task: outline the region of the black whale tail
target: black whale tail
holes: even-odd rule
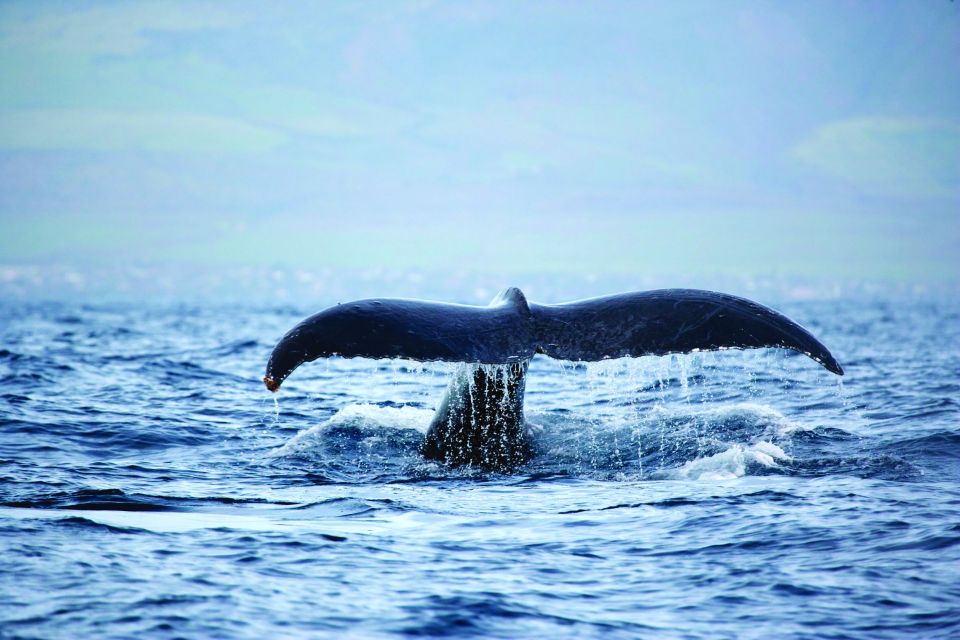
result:
[[[622,294],[557,305],[533,305],[532,310],[537,326],[538,345],[544,354],[558,359],[591,361],[610,358],[717,350],[775,347],[789,349],[803,353],[837,375],[843,375],[842,367],[828,349],[803,327],[776,311],[752,301],[731,295],[701,290],[667,289]]]
[[[524,424],[523,403],[527,365],[535,352],[566,360],[589,360],[734,348],[780,347],[802,352],[840,376],[844,372],[834,357],[812,334],[778,312],[746,299],[708,291],[668,290],[630,293],[558,305],[530,305],[519,289],[509,288],[484,307],[409,300],[373,299],[337,305],[302,321],[279,341],[269,360],[264,381],[268,389],[276,391],[286,377],[302,363],[330,355],[461,362],[432,421],[421,452],[424,456],[453,466],[468,465],[504,472],[524,462],[534,452]]]
[[[263,382],[274,392],[299,364],[331,355],[492,364],[526,363],[536,352],[560,359],[585,361],[735,348],[787,348],[803,353],[839,376],[844,370],[828,349],[804,328],[778,312],[750,300],[712,291],[673,289],[629,293],[555,305],[529,304],[520,289],[508,288],[485,307],[412,300],[372,299],[336,305],[301,322],[282,338],[271,355]]]

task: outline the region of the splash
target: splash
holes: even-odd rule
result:
[[[802,436],[813,428],[786,416],[799,414],[788,402],[783,408],[768,405],[755,389],[773,384],[789,390],[804,382],[785,371],[790,357],[771,353],[780,365],[780,372],[756,374],[744,385],[744,374],[756,365],[767,369],[767,363],[744,359],[744,351],[613,359],[588,364],[534,358],[527,376],[526,415],[529,434],[537,454],[527,470],[587,477],[646,479],[729,479],[757,473],[793,473],[802,461],[792,465],[790,456],[799,443],[801,454],[812,436]],[[310,393],[300,401],[328,403],[322,396],[337,397],[351,388],[351,396],[369,396],[372,402],[347,406],[324,422],[304,430],[270,453],[270,458],[305,457],[322,464],[368,471],[376,467],[399,472],[422,461],[416,454],[451,376],[463,373],[462,366],[443,363],[413,363],[401,360],[373,361],[333,359],[323,371],[316,394]],[[466,372],[482,367],[492,379],[501,374],[502,366],[477,364]],[[472,375],[465,380],[474,394]]]
[[[780,447],[768,441],[761,441],[751,445],[734,444],[721,453],[692,460],[679,468],[660,472],[655,477],[662,479],[706,481],[717,481],[730,480],[742,477],[747,474],[750,465],[758,465],[768,468],[778,467],[777,461],[788,461],[792,459]]]
[[[422,435],[426,433],[433,411],[408,406],[398,407],[388,407],[366,404],[357,404],[343,408],[325,422],[301,431],[288,441],[268,454],[269,458],[280,458],[293,455],[298,455],[324,449],[324,436],[336,432],[350,431],[354,433],[357,441],[361,446],[370,449],[390,439],[390,434],[407,435],[412,431]]]

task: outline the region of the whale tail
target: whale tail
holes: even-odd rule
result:
[[[537,325],[538,346],[542,353],[558,359],[592,361],[610,358],[730,349],[763,348],[785,348],[803,353],[837,375],[843,375],[842,367],[830,351],[808,331],[782,314],[750,300],[717,292],[683,289],[667,289],[623,294],[557,305],[533,305],[531,309]]]
[[[461,362],[432,421],[421,452],[427,458],[453,465],[470,465],[503,472],[523,463],[533,452],[522,413],[527,363],[536,352],[566,360],[587,360],[735,348],[780,347],[802,352],[840,376],[843,370],[827,348],[804,328],[777,312],[749,300],[715,292],[677,289],[622,294],[557,305],[530,305],[519,289],[509,288],[484,307],[409,300],[374,299],[337,305],[302,321],[279,341],[269,360],[264,381],[268,389],[276,391],[287,376],[301,364],[325,356],[399,358]]]
[[[508,288],[485,307],[412,300],[372,299],[336,305],[304,320],[282,338],[271,355],[263,382],[274,392],[298,365],[326,356],[385,358],[491,364],[526,363],[536,352],[564,360],[585,361],[736,348],[785,348],[803,353],[839,376],[844,370],[828,349],[803,327],[774,310],[744,298],[704,290],[672,289],[628,293],[556,305],[529,304],[520,289]]]

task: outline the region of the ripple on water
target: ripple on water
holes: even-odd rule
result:
[[[864,299],[784,304],[784,311],[816,329],[848,369],[843,386],[806,359],[769,350],[573,364],[536,357],[529,368],[527,413],[538,455],[513,475],[449,468],[422,459],[418,452],[451,366],[335,359],[305,365],[277,396],[268,398],[259,377],[274,340],[310,310],[243,306],[87,305],[1,302],[0,342],[0,539],[6,564],[0,578],[2,634],[27,637],[143,637],[458,636],[473,637],[949,637],[960,632],[957,567],[960,562],[960,403],[960,353],[957,303]]]

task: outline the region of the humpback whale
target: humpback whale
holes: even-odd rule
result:
[[[422,456],[454,466],[467,465],[498,471],[508,471],[529,459],[533,453],[524,417],[523,405],[527,365],[535,353],[574,362],[736,348],[785,348],[803,353],[835,374],[844,375],[841,366],[828,349],[807,330],[780,313],[751,300],[706,290],[670,289],[626,293],[554,305],[530,304],[519,288],[507,288],[486,307],[403,299],[371,299],[338,304],[303,320],[281,338],[268,360],[264,382],[268,390],[277,391],[285,379],[301,364],[329,356],[409,359],[419,361],[444,361],[460,363],[433,418],[421,450]]]

